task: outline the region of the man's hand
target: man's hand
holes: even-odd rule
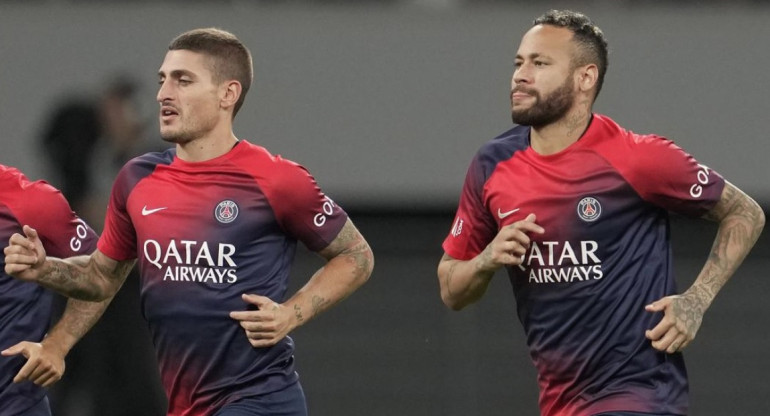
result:
[[[49,387],[61,379],[65,369],[64,355],[58,349],[43,343],[38,343],[23,341],[1,352],[2,356],[11,356],[21,354],[28,359],[13,379],[13,383],[19,383],[25,381],[30,381],[37,385],[44,387]]]
[[[481,254],[479,267],[482,270],[493,272],[505,265],[514,266],[521,264],[524,256],[530,245],[531,240],[527,233],[535,233],[540,234],[544,233],[544,229],[535,222],[536,218],[535,214],[529,214],[525,219],[513,223],[502,228]]]
[[[257,306],[259,310],[253,311],[234,311],[230,313],[230,318],[240,321],[240,325],[244,328],[247,338],[253,347],[257,348],[264,347],[268,347],[274,345],[287,336],[288,333],[298,325],[296,324],[304,318],[298,310],[296,315],[285,306],[277,303],[266,297],[253,294],[243,294],[242,299],[247,302]]]
[[[36,230],[29,226],[25,225],[23,227],[24,236],[15,232],[9,240],[9,244],[4,248],[5,260],[5,272],[21,280],[36,282],[46,258],[46,253],[41,241]]]
[[[653,329],[645,331],[645,336],[652,341],[652,346],[657,350],[673,353],[683,350],[694,339],[701,324],[705,308],[695,295],[686,293],[685,294],[665,297],[646,306],[645,310],[649,312],[659,312],[663,311],[664,315],[660,322]]]

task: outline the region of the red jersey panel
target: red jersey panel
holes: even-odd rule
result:
[[[23,233],[22,226],[28,225],[36,229],[48,255],[63,258],[91,253],[96,247],[97,236],[85,222],[76,216],[61,193],[43,181],[30,181],[17,169],[0,165],[0,239],[4,248],[13,233]],[[15,279],[5,273],[4,257],[0,261],[0,351],[24,340],[41,341],[48,330],[52,311],[53,294],[39,285]],[[27,360],[23,356],[0,357],[0,414],[10,416],[20,414],[40,402],[46,391],[30,382],[15,384],[11,381]]]
[[[163,384],[169,399],[169,415],[207,416],[225,404],[244,397],[280,390],[295,382],[298,376],[294,370],[293,341],[288,337],[273,347],[256,349],[251,346],[238,322],[229,317],[229,312],[251,308],[240,298],[243,293],[259,294],[280,302],[285,301],[290,269],[298,239],[314,252],[323,249],[336,237],[347,219],[345,212],[320,190],[313,178],[303,167],[267,152],[264,148],[242,141],[226,154],[206,162],[189,163],[177,158],[173,149],[136,158],[122,168],[114,185],[99,250],[115,260],[138,258],[141,281],[141,304],[155,344]]]
[[[725,184],[722,177],[661,136],[639,135],[624,129],[607,117],[595,114],[585,134],[575,143],[555,155],[538,155],[529,145],[530,128],[519,125],[483,146],[471,162],[452,229],[442,245],[447,255],[466,261],[478,255],[503,227],[534,213],[545,234],[529,236],[534,238],[521,266],[507,268],[531,355],[538,372],[542,415],[588,415],[609,411],[628,411],[679,414],[687,413],[687,377],[681,354],[669,355],[655,351],[643,334],[657,323],[663,315],[644,312],[644,305],[676,292],[672,270],[668,210],[694,217],[702,215],[718,202]]]

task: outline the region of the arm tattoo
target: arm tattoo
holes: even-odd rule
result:
[[[85,271],[89,261],[89,257],[79,257],[69,260],[72,262],[56,261],[52,262],[49,270],[40,277],[40,284],[57,291],[66,296],[84,300],[94,300],[97,296],[95,291],[97,289],[88,278]]]
[[[301,324],[313,318],[318,314],[344,298],[365,282],[370,276],[373,266],[373,254],[368,244],[349,219],[338,234],[328,246],[317,253],[323,257],[330,263],[318,270],[311,279],[310,285],[318,276],[328,272],[334,274],[326,279],[327,284],[313,285],[315,290],[308,291],[310,307],[302,310],[300,306],[294,306],[297,322]],[[305,285],[298,293],[305,292],[309,285]],[[303,306],[307,306],[306,300],[299,301]]]
[[[47,338],[57,338],[63,347],[68,351],[85,335],[100,318],[112,299],[112,297],[100,302],[92,302],[69,299],[66,307],[61,318],[49,332]]]
[[[296,318],[298,323],[302,323],[304,319],[302,314],[301,307],[298,305],[294,305],[294,309],[295,315]]]
[[[478,272],[482,270],[481,268],[482,264],[486,264],[491,263],[492,259],[492,249],[490,245],[487,245],[487,246],[482,252],[480,255],[480,259],[481,261],[476,263],[476,271]]]
[[[58,260],[50,262],[50,268],[45,274],[41,275],[40,281],[42,285],[57,291],[66,296],[87,301],[97,301],[112,296],[122,284],[134,264],[134,261],[118,261],[111,269],[97,261],[93,255],[70,258],[65,261]]]
[[[686,293],[682,295],[682,301],[672,303],[673,312],[678,322],[682,322],[686,328],[685,332],[693,338],[701,324],[702,319],[709,302],[705,294],[699,291],[695,291]]]
[[[699,279],[701,283],[693,295],[697,299],[697,303],[705,307],[736,270],[755,243],[764,225],[764,215],[761,208],[753,200],[727,181],[722,196],[715,207],[704,216],[707,219],[720,222],[720,226],[708,259]]]
[[[331,303],[330,301],[320,296],[314,295],[312,298],[311,302],[313,313],[314,315],[326,309]]]
[[[326,248],[319,253],[328,260],[332,258],[338,257],[353,265],[353,276],[355,280],[362,279],[367,279],[373,267],[373,254],[368,244],[349,219],[332,243]]]

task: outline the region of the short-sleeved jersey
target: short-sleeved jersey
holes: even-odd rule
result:
[[[87,224],[73,213],[68,203],[60,192],[43,181],[30,181],[17,169],[0,165],[0,239],[4,248],[13,233],[23,233],[22,226],[29,225],[36,229],[48,255],[63,258],[91,253],[96,247],[97,236]],[[36,284],[15,279],[5,273],[4,259],[0,259],[0,351],[23,341],[41,341],[49,327],[52,310],[53,294]],[[9,416],[18,415],[37,404],[45,395],[45,390],[29,382],[15,384],[11,381],[27,360],[22,356],[0,357],[0,414]]]
[[[714,206],[720,197],[725,183],[719,174],[699,163],[672,142],[659,136],[633,134],[605,116],[595,114],[586,132],[577,142],[555,155],[539,155],[529,146],[530,127],[517,126],[483,146],[471,162],[452,229],[442,245],[447,255],[466,261],[478,255],[503,227],[535,213],[537,223],[546,230],[543,235],[531,235],[532,242],[520,266],[507,268],[532,359],[537,369],[542,415],[587,415],[618,410],[672,414],[687,414],[688,386],[682,354],[666,354],[653,349],[644,334],[660,320],[662,315],[646,312],[643,306],[675,292],[669,236],[669,211],[698,217]]]
[[[289,336],[271,348],[253,348],[239,323],[229,317],[229,312],[251,309],[241,298],[241,294],[259,294],[280,303],[285,299],[291,265],[298,240],[315,252],[324,248],[338,235],[347,218],[346,213],[320,190],[312,176],[300,165],[271,154],[263,148],[241,140],[227,153],[209,161],[190,163],[178,158],[173,149],[159,153],[150,153],[132,160],[123,167],[114,184],[103,231],[98,247],[101,252],[114,260],[138,259],[142,312],[149,325],[159,363],[162,382],[169,400],[168,414],[175,416],[208,416],[225,404],[241,398],[280,390],[297,381],[293,358],[294,344]]]

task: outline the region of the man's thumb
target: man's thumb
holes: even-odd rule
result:
[[[37,230],[27,225],[24,225],[23,228],[24,234],[25,232],[26,237],[32,241],[34,241],[38,239],[38,235]]]

